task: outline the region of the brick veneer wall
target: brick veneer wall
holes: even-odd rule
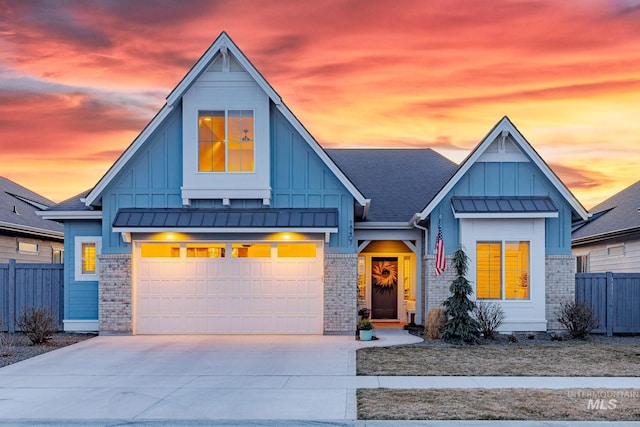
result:
[[[357,254],[324,254],[324,333],[328,335],[337,334],[354,334],[357,323],[357,306],[358,302],[357,281]]]
[[[424,306],[426,309],[423,318],[425,320],[429,310],[433,308],[441,307],[443,302],[450,296],[450,288],[451,282],[455,279],[456,275],[455,271],[452,267],[451,256],[447,256],[447,268],[441,275],[435,276],[435,255],[426,255],[423,264],[423,268],[425,285],[425,302]]]
[[[546,308],[547,330],[558,330],[565,329],[557,320],[561,302],[566,301],[575,301],[575,257],[572,255],[547,255],[545,259],[546,279]]]
[[[116,255],[98,255],[99,265],[99,329],[101,333],[132,334],[132,280],[131,255]]]

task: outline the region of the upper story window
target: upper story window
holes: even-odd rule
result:
[[[198,172],[254,172],[255,168],[254,159],[255,155],[254,142],[254,110],[214,110],[212,111],[200,111],[198,119],[198,157]]]

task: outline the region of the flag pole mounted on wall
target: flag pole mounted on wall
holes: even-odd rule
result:
[[[441,220],[443,216],[439,215],[438,222],[438,227],[437,231],[435,248],[436,250],[435,275],[439,275],[446,270],[446,258],[444,250],[444,243],[442,233]]]

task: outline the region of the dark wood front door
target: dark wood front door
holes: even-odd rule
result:
[[[371,286],[372,290],[371,297],[372,310],[371,315],[372,319],[398,319],[398,305],[397,301],[398,295],[398,257],[373,257],[371,260]]]

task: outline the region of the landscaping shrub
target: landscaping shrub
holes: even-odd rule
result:
[[[442,308],[433,308],[428,311],[427,320],[425,328],[425,335],[430,339],[439,339],[441,336],[441,331],[443,326],[446,321],[446,317]]]
[[[30,340],[32,344],[43,344],[47,342],[58,329],[54,326],[54,321],[52,313],[47,309],[43,307],[29,307],[23,310],[16,322],[22,333],[26,335]]]
[[[470,344],[474,344],[478,342],[479,334],[479,323],[471,316],[476,304],[467,297],[474,292],[473,291],[469,281],[465,277],[468,270],[468,257],[462,248],[458,248],[454,253],[452,259],[452,263],[456,271],[456,277],[451,283],[450,288],[451,296],[443,302],[447,319],[442,329],[442,335],[445,340],[449,342],[462,342]]]
[[[475,318],[478,322],[480,329],[480,331],[483,335],[485,339],[495,339],[495,332],[499,326],[501,326],[506,316],[504,311],[500,305],[494,302],[477,301],[474,311]]]
[[[558,320],[562,325],[566,327],[572,338],[579,339],[585,339],[593,329],[597,327],[599,323],[598,319],[592,306],[582,302],[565,301],[561,303]]]
[[[13,354],[12,348],[13,350],[13,339],[11,334],[0,331],[0,357],[7,357]],[[0,321],[0,329],[3,327],[3,323],[4,322]]]

